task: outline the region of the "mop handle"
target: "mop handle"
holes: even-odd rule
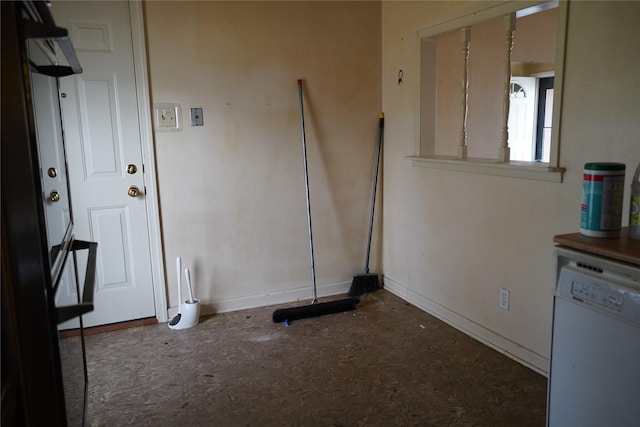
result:
[[[298,87],[300,111],[302,140],[303,162],[304,167],[305,189],[306,199],[308,230],[310,254],[310,260],[312,280],[312,304],[317,303],[317,295],[316,284],[315,269],[313,243],[312,227],[310,203],[308,174],[307,155],[304,116],[303,97],[302,84],[302,79],[298,79]]]
[[[177,277],[178,289],[178,296],[179,300],[178,311],[180,314],[180,306],[182,302],[181,287],[181,276],[182,272],[181,263],[181,257],[177,257],[176,262]]]
[[[369,274],[369,266],[370,254],[372,235],[372,231],[374,219],[374,214],[376,195],[381,150],[383,137],[384,121],[384,113],[381,112],[379,116],[379,134],[376,152],[375,169],[370,216],[368,240],[364,274]]]

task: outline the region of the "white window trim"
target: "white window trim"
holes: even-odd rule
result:
[[[559,164],[561,115],[562,111],[563,82],[565,63],[566,31],[569,5],[569,0],[559,0],[558,27],[558,37],[556,47],[556,66],[555,71],[553,125],[551,139],[550,163],[512,161],[508,162],[500,162],[496,159],[459,159],[452,156],[430,155],[421,155],[421,102],[420,98],[421,90],[421,77],[418,81],[418,89],[416,93],[416,125],[414,155],[406,157],[412,161],[412,166],[489,175],[554,182],[562,182],[565,169]],[[507,15],[525,8],[549,2],[547,1],[534,0],[530,1],[508,1],[472,14],[431,26],[417,31],[417,57],[421,58],[421,39],[432,37],[453,30],[462,28],[497,17]]]

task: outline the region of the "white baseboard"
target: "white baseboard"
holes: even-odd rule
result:
[[[548,358],[488,329],[424,296],[385,276],[384,281],[384,289],[392,293],[422,310],[488,346],[529,368],[543,375],[548,377],[549,362]]]
[[[299,301],[306,301],[310,302],[312,298],[312,293],[311,289],[306,287],[296,289],[232,299],[222,300],[209,303],[201,302],[201,315],[215,314],[268,306],[289,303]],[[317,285],[317,289],[318,299],[329,296],[342,294],[346,294],[351,286],[351,281],[320,285]],[[168,319],[172,319],[178,313],[178,306],[173,306],[168,309]]]

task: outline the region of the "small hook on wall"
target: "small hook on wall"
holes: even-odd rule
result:
[[[401,68],[398,72],[398,85],[402,84],[403,75],[403,71]]]

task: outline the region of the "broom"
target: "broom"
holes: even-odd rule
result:
[[[372,199],[371,205],[367,251],[364,272],[363,274],[354,275],[351,287],[348,294],[350,296],[357,296],[380,289],[378,274],[369,272],[369,264],[373,224],[378,175],[383,137],[384,121],[384,114],[380,112],[379,119],[379,132],[376,153],[375,168]]]
[[[312,303],[309,305],[275,310],[272,317],[274,323],[300,319],[341,312],[355,309],[355,305],[360,301],[356,298],[351,298],[321,303],[317,303],[317,295],[314,258],[312,228],[309,189],[306,144],[302,87],[302,80],[298,79],[298,88],[301,118],[302,144],[304,172],[306,196],[307,215],[312,283]]]

